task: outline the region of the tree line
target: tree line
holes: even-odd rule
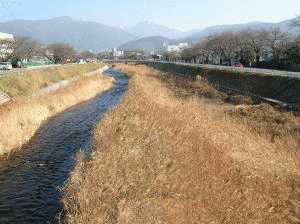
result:
[[[97,56],[93,53],[88,51],[78,52],[70,44],[64,43],[55,43],[45,46],[36,41],[29,38],[23,37],[17,37],[13,40],[6,39],[0,40],[0,61],[11,61],[15,68],[17,67],[19,62],[28,61],[35,57],[43,58],[47,58],[49,60],[53,63],[58,64],[75,62],[79,59],[85,59],[94,58]]]
[[[254,66],[259,67],[279,69],[285,69],[300,70],[300,35],[293,35],[283,31],[278,28],[273,28],[269,30],[246,30],[238,32],[225,32],[209,36],[191,47],[186,49],[179,53],[169,53],[164,55],[166,60],[181,60],[187,62],[205,64],[216,64],[233,66],[239,64],[250,67]],[[292,25],[300,28],[300,16]]]

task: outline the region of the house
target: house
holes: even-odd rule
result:
[[[5,60],[8,58],[6,57],[13,53],[13,44],[15,40],[14,41],[14,36],[11,34],[4,33],[0,32],[0,60],[4,61]]]

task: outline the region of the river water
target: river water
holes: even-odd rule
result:
[[[106,72],[106,75],[116,78],[116,84],[113,89],[104,93],[85,103],[75,106],[51,119],[44,125],[40,129],[32,139],[28,145],[24,146],[22,150],[11,159],[0,162],[0,224],[13,223],[31,224],[58,223],[58,218],[62,208],[60,201],[61,189],[75,165],[75,158],[76,154],[80,149],[88,154],[90,153],[92,140],[92,135],[94,127],[101,119],[105,113],[115,106],[118,105],[127,89],[128,79],[121,73],[115,70],[111,69]]]

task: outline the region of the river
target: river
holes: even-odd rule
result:
[[[60,189],[68,178],[70,173],[74,167],[76,154],[80,149],[88,155],[90,154],[94,127],[100,121],[104,114],[115,106],[119,104],[123,96],[127,89],[128,82],[128,78],[117,70],[109,69],[105,74],[114,77],[116,81],[114,88],[102,94],[87,102],[75,106],[49,120],[39,129],[37,133],[27,145],[22,148],[22,150],[11,158],[0,162],[0,224],[13,223],[31,224],[58,223],[60,214],[62,210],[62,206],[60,202],[61,193]]]

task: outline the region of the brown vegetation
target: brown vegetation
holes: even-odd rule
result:
[[[102,66],[98,64],[85,64],[83,65],[71,65],[55,67],[51,67],[43,69],[23,71],[22,74],[12,74],[8,76],[0,77],[0,91],[7,93],[11,97],[29,96],[41,89],[46,87],[54,83],[64,80],[72,78],[78,76],[83,75],[89,72],[99,69]]]
[[[251,129],[251,131],[258,133],[265,136],[273,142],[278,141],[283,143],[282,147],[294,149],[300,149],[300,119],[292,114],[290,113],[283,113],[277,110],[271,106],[267,104],[261,104],[257,105],[248,106],[244,105],[235,107],[234,109],[227,111],[228,114],[242,122]],[[295,145],[291,144],[291,142],[295,142]],[[288,141],[289,138],[291,141]]]
[[[83,77],[64,88],[58,90],[47,95],[44,95],[40,97],[30,98],[17,98],[10,102],[0,106],[0,155],[10,153],[14,150],[16,150],[31,138],[46,119],[76,104],[87,100],[95,96],[101,92],[107,90],[112,87],[113,80],[110,78],[102,76],[99,75],[90,77]],[[65,67],[62,71],[55,69],[60,74],[65,74],[57,77],[61,78],[70,77],[75,74],[81,74],[76,72],[76,67],[71,67],[67,73]],[[32,71],[32,76],[29,80],[33,79],[37,84],[31,88],[31,90],[39,88],[40,84],[44,82],[48,78],[43,79],[36,75],[37,71]],[[26,80],[24,86],[28,86],[29,84],[25,78],[17,84],[18,88],[23,85],[23,80]],[[82,72],[79,68],[78,72]],[[47,77],[47,73],[44,74]]]
[[[195,79],[181,77],[173,75],[170,73],[162,73],[162,75],[158,75],[157,71],[152,70],[152,73],[156,73],[156,77],[166,83],[168,88],[172,89],[176,97],[187,99],[190,97],[201,97],[203,102],[203,97],[210,98],[204,103],[216,103],[223,105],[217,109],[222,110],[223,109],[226,114],[237,120],[237,122],[242,122],[253,131],[273,141],[277,139],[281,142],[283,136],[286,138],[298,139],[297,145],[300,147],[300,119],[291,113],[279,111],[270,105],[265,103],[254,105],[253,101],[250,96],[240,95],[227,95],[226,93],[218,91],[207,82],[206,78],[199,76]],[[285,148],[289,148],[289,144],[286,144]],[[234,107],[230,104],[237,105]],[[294,148],[295,144],[290,147]]]
[[[286,126],[295,125],[299,128],[299,119],[290,115],[284,115],[283,121],[277,117],[278,113],[267,107],[268,112],[262,112],[266,106],[245,106],[254,109],[254,113],[249,109],[242,113],[232,105],[212,102],[198,97],[177,98],[180,88],[170,88],[169,82],[164,82],[158,72],[143,66],[117,66],[131,76],[128,93],[123,103],[110,113],[96,129],[93,157],[90,161],[85,161],[79,156],[78,164],[65,188],[65,196],[63,200],[66,214],[65,219],[66,223],[142,223],[253,223],[270,224],[300,223],[300,171],[299,138],[290,131],[273,141],[264,135],[271,130],[267,127],[263,135],[250,125],[259,126],[263,122],[270,124],[278,120]],[[229,116],[228,108],[234,109]],[[244,118],[251,123],[242,122]]]
[[[165,73],[167,74],[163,74],[160,76],[156,75],[156,77],[160,77],[160,79],[164,82],[168,84],[168,87],[172,89],[178,97],[184,97],[184,98],[193,96],[197,96],[204,97],[212,99],[217,99],[222,101],[226,99],[226,94],[223,93],[217,90],[210,85],[206,79],[200,76],[199,75],[197,80],[194,80],[182,77],[175,76],[171,74]]]

